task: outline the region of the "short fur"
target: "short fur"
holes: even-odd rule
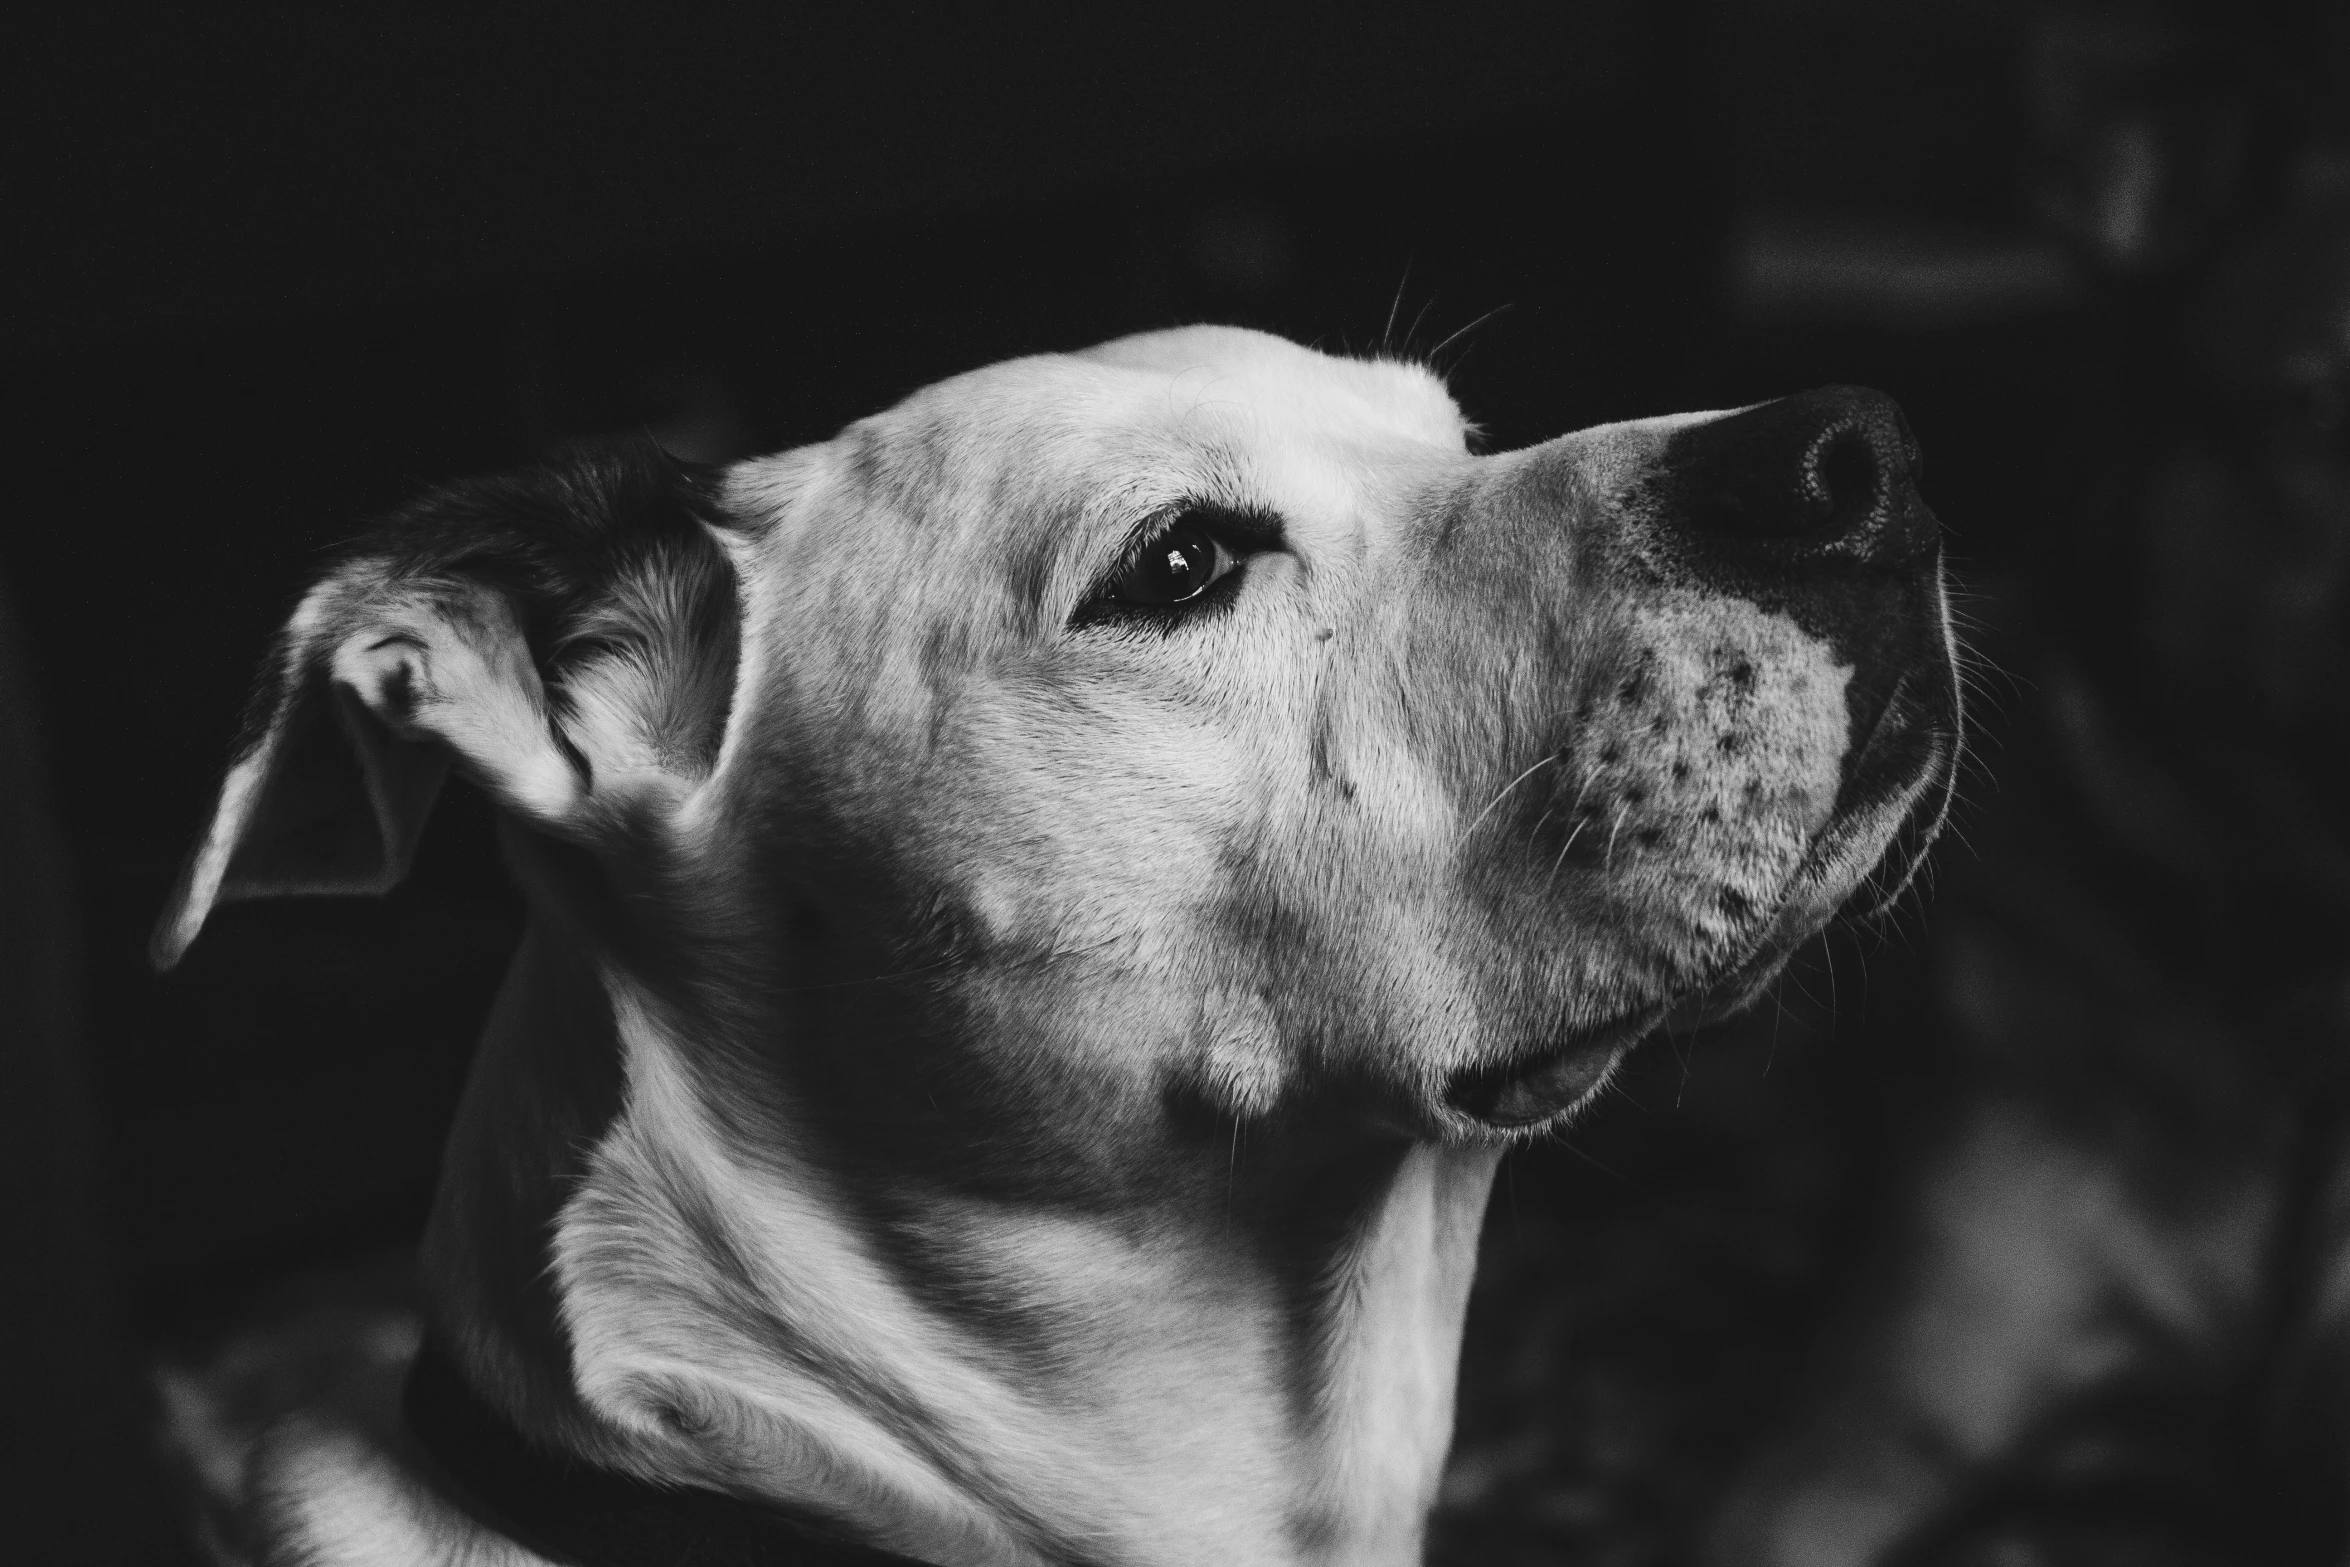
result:
[[[704,475],[638,449],[430,497],[304,600],[157,951],[176,957],[217,897],[388,886],[404,865],[442,767],[456,765],[496,798],[532,917],[453,1132],[424,1258],[432,1321],[482,1395],[541,1443],[623,1472],[791,1504],[876,1544],[939,1563],[1412,1562],[1447,1444],[1457,1342],[1483,1202],[1501,1148],[1571,1114],[1651,1025],[1743,1005],[1880,860],[1902,825],[1940,820],[1958,719],[1936,548],[1882,400],[1823,422],[1895,508],[1819,546],[1860,552],[1830,571],[1774,533],[1736,559],[1658,481],[1718,415],[1616,425],[1480,458],[1445,388],[1417,365],[1332,359],[1259,334],[1195,328],[996,366],[928,389],[826,442]],[[381,1372],[281,1425],[254,1468],[269,1559],[344,1563],[529,1560],[449,1507],[410,1457]],[[1192,614],[1125,613],[1100,592],[1140,539],[1186,506],[1251,522],[1240,579]]]

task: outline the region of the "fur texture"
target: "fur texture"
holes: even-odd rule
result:
[[[1414,1562],[1448,1437],[1454,1365],[1479,1216],[1502,1147],[1569,1114],[1655,1021],[1741,1005],[1875,865],[1903,822],[1939,820],[1957,723],[1931,520],[1837,576],[1798,562],[1725,568],[1656,479],[1705,415],[1608,427],[1498,457],[1472,457],[1450,396],[1419,366],[1334,359],[1256,334],[1196,328],[993,367],[922,391],[827,442],[702,476],[637,452],[434,498],[317,588],[288,629],[264,711],[158,949],[180,951],[214,899],[396,877],[442,764],[458,766],[497,799],[534,917],[454,1131],[425,1259],[434,1320],[484,1395],[546,1444],[630,1473],[793,1503],[884,1546],[943,1563]],[[407,1467],[380,1387],[285,1426],[257,1467],[282,1555],[332,1562],[504,1559]],[[1190,609],[1138,608],[1115,589],[1142,544],[1185,515],[1219,520],[1236,573]],[[299,862],[281,804],[309,799],[332,874]],[[1913,494],[1891,468],[1870,478],[1872,505]],[[1863,461],[1901,465],[1871,412]]]

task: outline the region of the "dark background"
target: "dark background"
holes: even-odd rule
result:
[[[560,438],[648,426],[681,453],[717,459],[813,439],[927,381],[988,360],[1186,320],[1255,324],[1327,347],[1430,351],[1501,447],[1602,420],[1742,402],[1832,380],[1880,385],[1908,408],[1992,657],[2117,462],[2126,311],[2161,270],[2082,213],[2100,98],[2170,69],[2241,107],[2248,138],[2308,136],[2306,105],[2342,82],[2338,32],[2309,12],[2031,3],[1606,0],[1538,5],[1164,7],[1133,14],[860,7],[832,17],[542,9],[460,20],[336,10],[55,14],[20,33],[6,89],[9,272],[0,336],[14,388],[0,576],[21,683],[0,713],[11,796],[47,813],[14,851],[6,1132],[22,1206],[0,1231],[10,1250],[12,1514],[74,1522],[30,1561],[164,1559],[155,1474],[142,1470],[143,1356],[193,1354],[285,1279],[410,1241],[428,1205],[439,1136],[518,918],[476,800],[447,801],[412,883],[385,901],[232,908],[168,979],[145,970],[145,933],[202,818],[259,653],[323,550],[421,482],[528,458]],[[1754,1426],[1797,1351],[1806,1308],[1905,1083],[1879,1044],[1915,991],[1906,941],[1848,936],[1797,972],[1783,1007],[1750,1029],[1669,1049],[1569,1146],[1516,1159],[1497,1213],[1446,1536],[1491,1561],[1508,1541],[1619,1542],[1618,1560],[1673,1555],[1712,1468]],[[1566,1385],[1544,1355],[1569,1329],[1617,1381]],[[2251,178],[2163,209],[2217,223],[2259,195]],[[1615,1431],[1607,1452],[1550,1428]]]

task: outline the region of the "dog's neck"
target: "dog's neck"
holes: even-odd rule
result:
[[[874,1543],[934,1562],[1413,1563],[1449,1439],[1460,1328],[1495,1155],[1380,1140],[1235,1132],[1199,1180],[1165,1179],[1167,1161],[1205,1158],[1194,1135],[1133,1147],[1145,1201],[1018,1202],[968,1189],[881,1190],[811,1152],[823,1138],[747,1141],[692,1065],[699,1055],[675,1017],[548,920],[535,920],[493,1015],[450,1149],[425,1261],[435,1319],[486,1396],[534,1435],[626,1472],[773,1498],[827,1514]]]

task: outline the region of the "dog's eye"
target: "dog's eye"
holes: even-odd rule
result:
[[[1069,619],[1072,629],[1109,623],[1166,631],[1234,603],[1249,560],[1284,547],[1281,520],[1269,512],[1196,503],[1161,517],[1097,583]]]
[[[1109,582],[1104,597],[1114,603],[1135,606],[1171,606],[1198,598],[1239,564],[1223,542],[1193,520],[1179,520],[1146,539],[1134,555]]]

